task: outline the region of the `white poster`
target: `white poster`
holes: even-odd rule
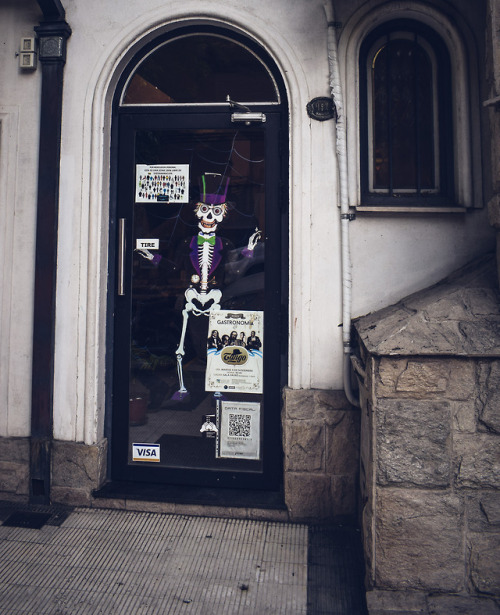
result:
[[[221,310],[210,312],[207,345],[207,363],[205,387],[207,391],[251,393],[262,393],[263,389],[263,311],[233,311]]]
[[[152,165],[136,164],[136,188],[135,199],[136,203],[158,202],[173,203],[189,203],[189,164],[171,165]]]
[[[219,407],[218,423],[219,427],[217,457],[224,458],[232,458],[260,460],[260,404],[252,402],[239,402],[221,401]]]

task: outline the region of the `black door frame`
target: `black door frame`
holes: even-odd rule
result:
[[[263,468],[268,480],[263,484],[260,475],[247,477],[243,488],[265,488],[277,490],[282,482],[281,393],[287,379],[288,303],[288,108],[283,80],[273,62],[264,50],[247,40],[238,38],[230,31],[210,27],[181,29],[169,34],[168,38],[182,34],[211,32],[231,38],[253,48],[272,71],[273,76],[279,87],[281,101],[279,105],[252,105],[252,110],[262,111],[276,127],[275,138],[266,140],[266,154],[277,159],[277,174],[274,201],[278,210],[274,215],[267,214],[266,232],[280,239],[280,258],[269,264],[270,272],[266,276],[266,290],[275,305],[279,305],[279,316],[271,330],[266,326],[266,364],[274,364],[280,381],[278,387],[265,376],[265,398],[274,411],[265,410],[263,420],[266,439],[279,444],[274,450],[266,451]],[[108,475],[112,480],[148,482],[146,468],[127,465],[124,442],[129,440],[124,431],[129,427],[117,420],[116,406],[128,402],[113,381],[115,356],[128,355],[130,349],[128,338],[115,335],[115,327],[125,325],[117,320],[116,313],[120,311],[118,302],[124,298],[116,295],[117,228],[121,198],[118,171],[120,159],[131,153],[123,150],[120,140],[121,129],[130,122],[135,130],[154,121],[154,130],[169,122],[173,114],[189,118],[193,126],[205,127],[205,121],[219,121],[223,118],[230,118],[230,107],[217,105],[178,106],[158,106],[120,107],[119,102],[122,91],[128,77],[145,54],[166,40],[162,37],[148,43],[135,57],[121,77],[116,90],[113,111],[111,156],[110,221],[108,308],[107,398],[106,433],[109,442]],[[206,470],[190,470],[186,479],[186,470],[155,467],[149,480],[166,484],[189,484],[228,487],[241,485],[227,474],[207,481]],[[125,275],[126,284],[130,284],[132,260],[128,259]],[[130,245],[131,235],[127,239]]]

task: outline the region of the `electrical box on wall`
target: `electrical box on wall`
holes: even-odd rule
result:
[[[35,47],[36,41],[34,37],[22,37],[21,39],[19,55],[19,67],[24,70],[35,70],[37,67],[37,57]]]

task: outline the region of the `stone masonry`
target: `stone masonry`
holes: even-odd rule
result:
[[[97,445],[86,445],[82,443],[66,442],[54,440],[52,444],[51,502],[55,504],[79,505],[86,506],[92,504],[92,491],[100,486],[105,480],[107,445],[106,439]],[[15,501],[25,502],[29,495],[29,438],[0,438],[0,500]]]
[[[434,287],[413,295],[394,306],[359,319],[355,325],[359,344],[362,406],[361,423],[361,511],[366,567],[367,600],[371,614],[393,612],[500,613],[500,549],[500,305],[494,257],[473,264]],[[445,600],[457,602],[456,610],[443,608]]]
[[[29,493],[29,459],[30,451],[28,438],[6,438],[2,437],[0,440],[0,499],[9,500],[25,500]]]
[[[359,474],[359,431],[360,411],[350,405],[342,391],[312,390],[297,390],[285,389],[284,394],[283,426],[284,438],[284,484],[285,498],[290,520],[315,522],[352,519],[356,517]]]
[[[106,473],[107,440],[103,440],[97,445],[86,445],[82,443],[54,441],[52,453],[52,471],[51,500],[55,503],[86,506],[90,505],[92,501],[92,491],[104,484]]]

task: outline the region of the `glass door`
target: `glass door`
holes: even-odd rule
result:
[[[114,478],[149,482],[263,488],[275,487],[279,483],[281,458],[280,423],[282,296],[282,266],[279,139],[279,113],[268,113],[255,123],[231,122],[231,113],[145,113],[123,112],[119,117],[117,194],[117,271],[115,309],[112,450]]]

